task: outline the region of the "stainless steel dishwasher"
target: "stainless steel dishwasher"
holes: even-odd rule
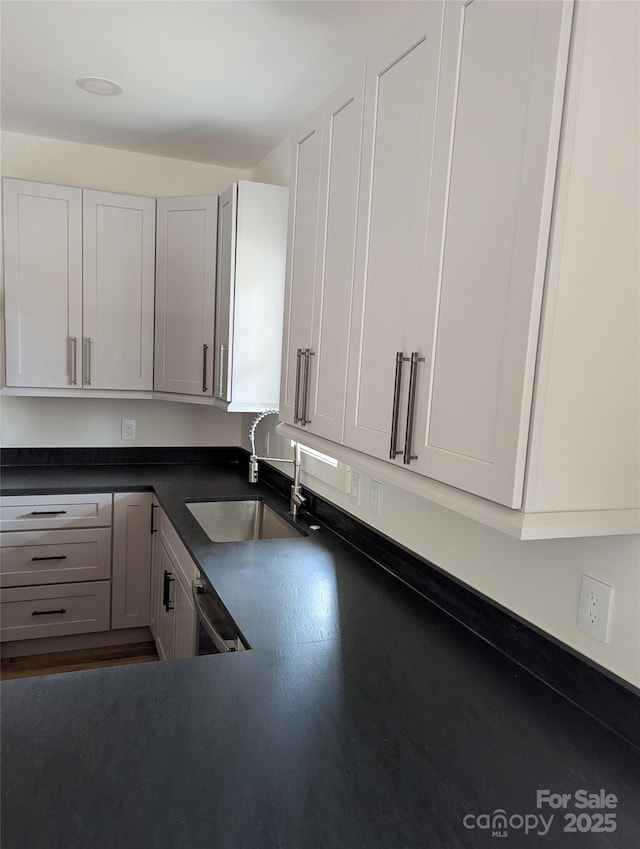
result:
[[[192,583],[192,593],[197,616],[197,655],[204,655],[237,651],[242,651],[247,648],[242,641],[233,623],[199,574]]]

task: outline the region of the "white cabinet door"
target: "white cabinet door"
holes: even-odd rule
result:
[[[174,637],[173,658],[180,658],[193,657],[196,652],[196,617],[195,608],[190,594],[178,579],[174,585],[174,616],[175,620]]]
[[[507,3],[474,0],[447,3],[431,196],[426,282],[437,292],[437,319],[425,323],[421,341],[410,345],[426,359],[418,367],[416,436],[411,467],[433,478],[513,508],[521,504],[540,311],[545,270],[572,10],[570,3],[527,2]]]
[[[238,191],[238,184],[234,183],[219,197],[218,216],[218,245],[217,266],[215,339],[216,351],[216,372],[214,382],[214,396],[226,402],[230,401],[231,375],[231,347],[236,261],[236,230]]]
[[[311,344],[319,193],[320,183],[322,108],[318,107],[293,134],[289,204],[288,245],[285,300],[284,336],[280,398],[280,419],[291,424],[297,424],[300,417],[300,382],[303,350],[310,349]]]
[[[208,397],[213,395],[213,355],[218,197],[213,195],[196,197],[158,198],[157,203],[156,285],[155,326],[155,361],[154,388],[159,391]]]
[[[431,2],[423,5],[412,26],[367,63],[366,89],[355,274],[344,444],[379,458],[389,458],[393,412],[397,353],[412,351],[411,329],[429,320],[424,303],[424,263],[438,79],[443,3]],[[402,416],[396,424],[402,433]]]
[[[215,404],[228,411],[255,412],[277,408],[279,403],[286,251],[288,188],[279,186],[241,180],[221,196],[219,218],[216,336],[217,372],[215,384]]]
[[[322,163],[313,310],[313,321],[311,351],[304,364],[310,376],[302,414],[308,430],[318,435],[337,442],[342,442],[344,420],[356,238],[356,222],[359,185],[363,113],[364,76],[364,71],[343,85],[326,100],[323,106],[322,133]]]
[[[113,535],[112,600],[112,614],[111,625],[112,629],[147,626],[149,622],[150,577],[151,561],[151,516],[152,494],[141,492],[139,493],[114,493]]]
[[[153,332],[155,228],[155,200],[101,192],[83,191],[83,338],[84,353],[83,384],[86,388],[136,390],[151,390],[153,385]]]
[[[161,539],[157,539],[155,568],[156,572],[155,583],[156,594],[155,599],[155,638],[159,656],[163,660],[173,659],[174,653],[175,611],[174,606],[176,577],[174,564]]]
[[[68,387],[80,385],[82,318],[82,191],[78,189],[10,179],[3,179],[3,196],[5,274],[6,378],[8,387]]]

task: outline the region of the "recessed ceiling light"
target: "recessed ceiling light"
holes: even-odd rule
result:
[[[84,77],[76,80],[76,84],[85,91],[95,94],[105,96],[113,96],[121,94],[123,90],[119,85],[112,81],[104,78],[96,77]]]

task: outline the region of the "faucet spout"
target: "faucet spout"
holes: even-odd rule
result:
[[[273,462],[293,464],[293,481],[290,492],[290,513],[294,518],[298,516],[301,509],[307,499],[303,496],[300,479],[301,465],[301,458],[300,445],[296,440],[293,444],[293,458],[282,458],[262,457],[256,456],[255,445],[255,429],[262,419],[269,415],[278,414],[279,410],[269,410],[257,415],[251,425],[249,432],[251,451],[249,459],[249,470],[248,477],[249,483],[257,483],[259,479],[259,461],[266,460]]]

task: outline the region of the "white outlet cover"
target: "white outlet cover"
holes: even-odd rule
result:
[[[369,485],[369,512],[376,516],[380,516],[381,512],[382,489],[382,485],[378,480],[371,479]]]
[[[351,470],[350,475],[350,487],[349,494],[350,498],[354,503],[359,504],[360,502],[360,486],[361,478],[359,473],[355,471]]]
[[[136,420],[131,420],[121,419],[121,440],[126,441],[135,440],[136,430]]]
[[[613,591],[612,587],[583,574],[581,583],[578,608],[578,618],[577,625],[578,629],[600,642],[607,643],[609,637]]]

